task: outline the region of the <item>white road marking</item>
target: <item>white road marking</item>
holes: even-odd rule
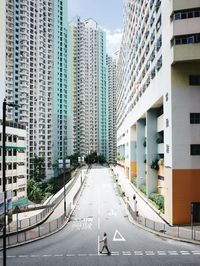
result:
[[[134,252],[128,251],[121,251],[121,255],[119,251],[112,251],[111,254],[113,256],[120,256],[118,255],[125,256],[132,256],[130,255],[137,256],[145,256],[156,255],[156,252],[157,252],[157,255],[168,255],[172,256],[177,255],[181,256],[186,255],[200,255],[200,251],[150,251],[146,250],[148,251],[137,250],[139,251],[132,251]],[[96,254],[65,254],[67,255],[59,254],[46,254],[42,255],[38,254],[26,255],[8,255],[7,258],[27,258],[44,257],[53,257],[51,256],[58,257],[64,257],[62,256],[72,257],[79,256],[77,257],[97,256],[101,255],[102,256],[107,256],[107,253],[100,254],[99,251],[99,235],[98,237],[98,253]],[[3,257],[1,256],[0,256],[1,259]]]
[[[167,255],[166,252],[167,251],[157,251],[158,255]]]
[[[112,209],[111,208],[109,212],[108,210],[108,215],[111,216],[116,216],[117,215],[115,211]]]
[[[179,252],[183,255],[190,255],[190,252],[186,251],[181,251]]]
[[[100,238],[98,234],[98,238],[97,242],[98,240],[97,247],[97,251],[99,256],[101,254],[99,253],[100,249],[99,250],[100,246],[99,247],[100,243],[98,242],[100,242]]]
[[[178,255],[178,252],[176,251],[168,251],[169,255]]]
[[[100,217],[98,217],[98,230],[100,230]]]
[[[134,255],[137,255],[135,256],[139,255],[143,255],[143,252],[141,251],[134,251]]]
[[[116,230],[112,241],[126,241],[119,231],[117,230]]]
[[[129,251],[122,251],[122,254],[126,256],[132,255],[131,254],[131,252]]]
[[[120,255],[119,254],[119,253],[120,252],[115,251],[111,252],[111,255],[116,256]]]
[[[155,255],[153,251],[145,251],[145,254],[148,255]]]

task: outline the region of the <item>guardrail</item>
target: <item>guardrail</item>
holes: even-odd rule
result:
[[[137,213],[133,211],[133,207],[131,206],[129,202],[127,202],[126,204],[129,212],[134,221],[143,226],[156,232],[158,232],[170,237],[181,238],[179,239],[187,240],[191,240],[200,241],[200,229],[197,227],[196,229],[195,226],[171,226],[165,223],[162,223],[156,222],[152,220],[142,216]]]
[[[176,238],[181,240],[190,241],[200,241],[200,226],[198,225],[194,226],[196,225],[190,226],[192,225],[184,226],[172,226],[166,223],[161,223],[157,222],[145,217],[141,216],[138,211],[134,212],[135,208],[129,200],[127,200],[127,197],[123,195],[124,194],[125,195],[127,191],[123,191],[125,192],[121,195],[127,207],[127,209],[134,221],[140,225],[147,228],[156,233],[162,234],[163,236],[167,236],[172,238]],[[118,181],[116,182],[117,177],[112,168],[111,169],[111,174],[115,179],[116,184],[118,188],[121,188],[120,183],[119,185]]]
[[[17,234],[9,235],[6,236],[7,247],[9,247],[39,239],[40,238],[55,232],[59,230],[67,221],[71,215],[73,211],[74,206],[78,199],[78,195],[80,194],[81,189],[84,182],[87,177],[88,169],[82,177],[79,173],[73,181],[68,187],[66,193],[70,191],[74,184],[75,191],[71,191],[72,193],[71,201],[68,201],[66,216],[65,218],[64,214],[64,210],[63,209],[63,214],[58,217],[58,218],[48,222],[45,222],[38,226],[29,230],[18,232]],[[0,249],[1,251],[3,245],[3,241],[1,237],[0,242]],[[57,204],[60,200],[56,200]],[[60,199],[61,195],[59,198]]]
[[[63,199],[64,195],[64,187],[54,195],[49,197],[45,203],[44,208],[41,212],[36,215],[20,220],[13,222],[10,224],[8,224],[6,231],[7,231],[7,235],[15,234],[18,232],[27,230],[36,226],[39,224],[44,222],[51,214]],[[75,183],[82,171],[78,170],[72,176],[70,180],[65,186],[66,191],[66,195],[71,189]],[[2,232],[0,232],[0,239],[2,236]],[[51,205],[47,207],[46,206],[46,205]]]

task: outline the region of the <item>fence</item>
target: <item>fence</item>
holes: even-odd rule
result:
[[[62,200],[64,196],[64,188],[63,188],[53,196],[50,197],[46,202],[44,206],[44,210],[39,213],[39,214],[32,216],[29,218],[27,218],[13,222],[7,226],[7,234],[14,234],[19,231],[23,231],[29,229],[27,228],[33,227],[42,222],[49,216]],[[80,174],[80,171],[76,171],[72,176],[71,179],[65,186],[66,190],[66,194],[68,193],[73,186]],[[0,234],[0,238],[2,235],[2,231]],[[51,205],[47,207],[45,205]]]
[[[74,186],[75,190],[71,192],[73,193],[71,202],[67,205],[67,208],[66,217],[64,217],[64,211],[63,209],[63,213],[60,217],[49,222],[45,222],[38,226],[29,230],[26,228],[38,223],[38,221],[42,221],[43,218],[46,217],[46,213],[44,211],[49,212],[46,209],[41,213],[37,215],[27,219],[21,220],[19,226],[25,226],[26,230],[27,231],[22,231],[16,230],[15,234],[8,234],[6,238],[7,244],[7,246],[15,245],[16,244],[25,242],[36,239],[49,234],[59,229],[69,217],[72,210],[74,204],[77,200],[78,199],[78,195],[80,191],[84,180],[87,176],[85,173],[83,177],[82,178],[82,174],[78,173],[77,173],[74,179],[67,184],[68,186],[66,190],[66,196],[73,186]],[[54,207],[55,206],[56,206],[61,202],[63,198],[64,192],[61,191],[58,198],[56,198]],[[1,249],[3,245],[3,240],[1,236],[0,241],[0,249]],[[80,177],[80,182],[77,182],[79,177]],[[75,186],[73,184],[77,183]]]
[[[152,230],[156,232],[162,233],[169,236],[174,237],[175,237],[187,240],[193,240],[200,241],[200,230],[198,227],[190,226],[185,227],[181,226],[171,226],[165,223],[160,223],[144,217],[140,215],[136,214],[136,212],[134,212],[132,207],[128,201],[127,204],[127,208],[133,219],[139,224]]]

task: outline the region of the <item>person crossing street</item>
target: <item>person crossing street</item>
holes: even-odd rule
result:
[[[111,255],[111,253],[109,249],[108,248],[108,244],[107,235],[105,232],[104,235],[103,239],[99,241],[99,243],[103,243],[102,250],[99,252],[102,253],[105,247],[106,251],[107,249],[107,254],[110,255]]]

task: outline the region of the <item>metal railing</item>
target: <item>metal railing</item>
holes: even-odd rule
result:
[[[15,221],[10,224],[7,225],[7,234],[16,234],[17,232],[27,230],[41,223],[46,220],[49,216],[60,203],[63,199],[64,195],[64,188],[61,189],[61,190],[47,200],[44,206],[44,210],[43,210],[38,214],[21,220]],[[66,194],[69,192],[74,185],[78,178],[81,172],[79,170],[73,174],[70,181],[65,185],[66,189]],[[0,239],[2,236],[2,232],[0,232]],[[46,205],[51,205],[47,207],[46,206]]]
[[[83,184],[87,176],[88,170],[87,171],[82,178],[82,176],[78,173],[69,186],[67,191],[69,192],[80,176],[80,181],[79,185],[76,189],[73,193],[72,199],[69,203],[67,207],[66,217],[65,218],[64,211],[63,209],[63,214],[58,217],[58,218],[48,222],[45,222],[36,227],[29,230],[23,231],[19,231],[15,234],[7,235],[6,239],[7,245],[7,247],[26,242],[32,241],[50,234],[57,231],[61,227],[62,227],[67,220],[70,216],[72,212],[74,204],[77,202],[79,193],[80,193]],[[3,241],[1,237],[0,239],[0,249],[1,251],[3,245]],[[33,222],[35,222],[38,215],[34,217],[36,218],[30,217],[33,218]],[[59,199],[60,199],[63,194],[63,191],[59,197]],[[55,200],[57,204],[59,204],[59,200]]]
[[[133,208],[130,203],[131,202],[127,202],[126,204],[129,212],[134,221],[141,225],[154,231],[157,232],[161,233],[168,236],[173,237],[180,238],[186,240],[191,240],[200,241],[200,227],[190,226],[171,226],[165,223],[162,223],[156,222],[148,218],[142,216],[134,211],[133,212]]]

